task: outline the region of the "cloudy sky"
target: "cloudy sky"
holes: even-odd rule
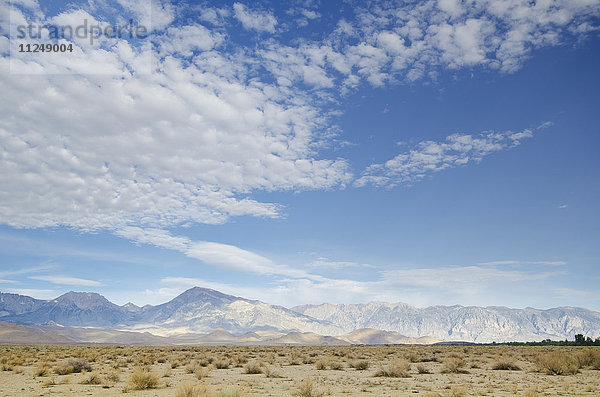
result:
[[[185,2],[116,0],[71,2],[26,0],[0,1],[0,291],[50,299],[70,290],[99,292],[116,303],[159,304],[196,285],[284,306],[326,302],[400,301],[422,307],[430,305],[577,306],[600,310],[600,155],[600,0],[511,0],[341,1]],[[90,34],[58,38],[41,28],[41,38],[21,34],[30,26],[79,27],[85,23]],[[19,53],[20,45],[40,43],[73,44],[72,53]],[[109,33],[130,23],[149,34],[93,34],[93,27]]]

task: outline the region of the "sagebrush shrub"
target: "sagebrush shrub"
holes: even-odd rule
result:
[[[244,369],[244,373],[249,374],[260,374],[263,372],[261,366],[256,362],[251,362],[246,365]]]
[[[185,382],[180,385],[177,389],[175,393],[175,397],[202,397],[207,396],[207,392],[206,387],[195,384],[191,382]]]
[[[517,371],[522,369],[512,360],[508,359],[509,360],[501,360],[494,364],[495,365],[491,368],[494,370],[510,370]]]
[[[142,367],[136,367],[133,371],[129,379],[129,384],[132,390],[140,390],[153,388],[157,387],[158,383],[158,375],[152,372],[148,368]]]
[[[350,363],[350,367],[353,368],[355,368],[357,370],[367,370],[369,367],[369,361],[367,360],[358,360]]]
[[[312,379],[309,377],[304,380],[293,394],[294,397],[319,397],[323,395],[323,393],[321,393],[315,390]]]
[[[578,373],[580,368],[580,364],[576,357],[559,351],[555,351],[553,352],[544,354],[539,357],[537,361],[539,367],[541,371],[551,375],[572,375]]]
[[[404,359],[400,359],[395,361],[391,364],[387,366],[381,366],[375,374],[375,376],[380,377],[384,377],[405,378],[410,377],[409,372],[411,367],[410,362]]]
[[[441,373],[456,373],[454,374],[463,373],[467,373],[469,372],[463,369],[466,364],[463,358],[457,357],[451,357],[443,361],[444,365]]]

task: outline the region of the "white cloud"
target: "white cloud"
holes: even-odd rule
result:
[[[562,266],[568,263],[564,261],[533,261],[511,260],[501,260],[503,261],[498,261],[482,262],[478,265],[487,266],[510,265],[533,265],[554,266]]]
[[[220,33],[211,31],[203,26],[198,24],[179,27],[169,27],[163,36],[154,39],[160,44],[160,50],[159,54],[172,55],[177,54],[186,57],[191,57],[195,51],[208,51],[222,43],[224,39],[224,35]]]
[[[6,270],[0,271],[0,277],[19,275],[25,274],[36,273],[45,271],[50,270],[55,267],[53,266],[55,265],[43,265],[39,266],[27,267],[23,268],[10,270]]]
[[[341,269],[354,267],[363,268],[372,268],[373,266],[369,264],[362,264],[357,262],[347,261],[333,261],[327,258],[323,257],[319,257],[314,261],[308,264],[309,267],[320,268],[326,268],[337,269],[337,270]]]
[[[130,298],[139,304],[151,303],[156,304],[166,302],[186,290],[196,286],[213,289],[229,294],[289,307],[302,304],[339,303],[364,303],[372,301],[403,302],[418,306],[454,303],[478,305],[496,305],[501,301],[516,307],[522,307],[523,303],[534,305],[542,303],[531,301],[531,297],[536,295],[533,291],[541,285],[546,289],[552,279],[565,274],[560,271],[505,270],[499,265],[486,265],[444,266],[437,268],[419,268],[373,272],[371,280],[334,279],[322,277],[318,279],[302,278],[274,279],[259,287],[234,285],[193,277],[176,276],[166,277],[161,280],[164,286],[157,289],[148,289],[134,297],[120,298],[123,303]],[[501,292],[507,290],[516,291],[508,299]],[[520,288],[527,284],[528,289]]]
[[[167,4],[152,4],[153,27],[160,52],[149,74],[138,74],[150,66],[146,50],[119,39],[110,49],[79,45],[69,57],[3,57],[0,61],[0,105],[4,116],[0,120],[0,223],[18,227],[68,226],[86,230],[101,229],[116,230],[129,225],[160,228],[193,223],[220,224],[235,216],[281,217],[281,205],[253,200],[253,192],[345,187],[352,179],[346,159],[321,159],[315,150],[329,140],[331,118],[319,106],[334,97],[337,86],[344,94],[364,81],[376,86],[394,83],[397,78],[420,79],[440,66],[461,67],[477,64],[502,67],[502,62],[521,62],[531,47],[555,44],[549,37],[559,37],[567,26],[586,22],[597,13],[597,2],[560,2],[553,8],[513,0],[504,5],[480,1],[459,10],[457,2],[412,3],[390,9],[377,2],[369,10],[357,9],[355,19],[339,21],[338,28],[323,40],[312,42],[300,38],[294,46],[281,44],[273,38],[260,43],[256,51],[227,42],[225,28],[211,29],[198,24],[170,26],[176,11]],[[443,143],[424,142],[422,147],[368,169],[355,184],[392,185],[418,179],[431,172],[471,162],[527,137],[527,130],[496,141],[492,136],[455,135]],[[273,14],[234,3],[234,14],[246,28],[274,32],[277,21]],[[516,36],[524,28],[520,42],[526,50],[520,55],[500,47],[508,35]],[[148,6],[123,0],[123,6],[142,20],[150,15]],[[264,82],[256,70],[259,63],[276,76],[276,82]],[[227,11],[206,8],[206,18],[225,20]],[[10,67],[42,75],[21,77],[7,73]],[[72,10],[60,16],[73,19],[78,11],[94,17],[89,11]],[[471,150],[451,148],[470,138]],[[12,6],[11,11],[20,18],[26,18]],[[306,83],[307,91],[293,86]],[[66,74],[55,78],[47,73]],[[305,17],[317,16],[307,11]]]
[[[243,4],[235,2],[233,6],[235,18],[241,22],[243,27],[247,30],[255,30],[259,32],[265,32],[274,33],[277,20],[272,13],[258,10],[251,10]]]
[[[417,287],[443,289],[453,292],[469,294],[486,290],[490,284],[508,282],[514,282],[543,279],[559,274],[558,272],[538,273],[534,273],[515,270],[503,270],[496,268],[477,266],[450,266],[452,267],[393,270],[383,272],[384,277],[395,285],[413,288]]]
[[[42,281],[46,281],[54,284],[61,285],[91,286],[101,286],[102,284],[97,281],[80,278],[65,276],[58,276],[60,275],[53,276],[47,275],[49,276],[31,276],[28,278]]]
[[[268,259],[262,256],[232,245],[212,242],[200,241],[191,244],[186,251],[187,256],[224,268],[239,270],[250,271],[263,274],[270,273],[274,271],[273,263]]]
[[[59,290],[43,289],[17,288],[10,288],[5,291],[15,294],[23,295],[32,297],[38,299],[45,300],[49,300],[58,297],[61,293]]]
[[[596,17],[600,14],[600,0],[577,2],[564,0],[555,2],[529,2],[524,0],[492,1],[484,0],[465,3],[454,0],[431,0],[396,4],[380,1],[371,2],[368,8],[357,7],[355,20],[339,20],[337,28],[324,40],[311,42],[300,38],[298,47],[270,43],[270,49],[262,54],[270,64],[269,70],[277,76],[284,74],[291,81],[303,81],[302,66],[308,64],[306,52],[317,50],[327,53],[323,63],[317,64],[323,81],[336,82],[342,93],[357,86],[357,78],[374,86],[405,80],[410,82],[429,76],[433,76],[445,68],[453,69],[483,67],[510,73],[518,70],[536,48],[559,45],[572,35],[583,36],[598,29]]]
[[[230,11],[226,8],[202,7],[200,14],[200,20],[211,23],[216,26],[219,26],[224,24],[226,18],[230,17]]]
[[[170,249],[182,252],[187,250],[191,243],[191,240],[185,237],[172,236],[168,231],[154,228],[142,228],[130,226],[119,229],[114,233],[120,236],[141,244],[149,244],[157,247]]]
[[[317,12],[313,10],[305,9],[301,9],[300,12],[303,16],[309,19],[316,19],[320,17],[320,14]]]
[[[166,230],[151,228],[147,229],[129,226],[118,230],[114,233],[138,243],[147,244],[178,251],[191,258],[199,260],[208,265],[220,268],[258,274],[283,276],[301,278],[322,279],[322,277],[286,266],[277,264],[263,256],[248,250],[243,249],[233,245],[206,241],[193,241],[185,237],[173,236]]]
[[[17,227],[37,227],[65,225],[82,229],[118,229],[127,225],[166,226],[192,222],[222,223],[232,216],[280,217],[280,205],[255,201],[249,195],[254,191],[319,189],[343,186],[352,178],[345,159],[319,159],[313,148],[321,130],[328,126],[327,119],[305,94],[257,80],[251,73],[251,60],[244,54],[213,51],[223,41],[223,35],[197,24],[168,30],[157,37],[161,51],[154,74],[137,75],[140,63],[128,42],[119,41],[111,51],[89,47],[78,48],[67,64],[58,58],[49,57],[39,64],[33,59],[12,59],[13,66],[34,70],[63,74],[76,69],[92,73],[97,69],[114,75],[18,76],[10,75],[8,57],[0,59],[0,81],[2,114],[15,116],[0,120],[0,184],[4,187],[0,193],[0,222]],[[201,51],[192,61],[174,58],[193,53],[196,49]],[[306,78],[320,78],[308,70]],[[52,104],[52,114],[47,113],[47,104]]]
[[[418,181],[433,173],[447,169],[461,166],[473,162],[478,162],[491,153],[512,148],[519,145],[522,139],[530,138],[534,135],[530,129],[519,132],[506,131],[501,133],[487,132],[477,135],[465,134],[455,134],[448,136],[444,142],[426,141],[420,142],[415,148],[400,154],[382,164],[373,164],[366,168],[361,177],[355,181],[354,185],[359,187],[371,184],[378,186],[392,186],[411,183]]]

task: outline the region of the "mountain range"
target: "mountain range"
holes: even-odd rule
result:
[[[195,286],[162,305],[139,307],[131,303],[120,306],[93,292],[69,292],[52,300],[40,300],[25,296],[0,292],[0,320],[5,324],[0,329],[0,342],[7,342],[7,335],[17,339],[28,332],[52,335],[59,340],[79,342],[167,344],[224,343],[336,344],[361,343],[371,344],[392,343],[434,343],[440,341],[463,341],[481,343],[513,341],[556,340],[573,339],[576,333],[593,338],[600,336],[600,313],[581,308],[563,307],[544,310],[529,308],[442,306],[419,308],[402,303],[371,302],[364,304],[327,304],[298,306],[290,309]],[[16,328],[6,323],[19,324],[27,327]]]

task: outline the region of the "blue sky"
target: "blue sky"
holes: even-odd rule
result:
[[[570,305],[600,310],[600,215],[600,113],[600,1],[495,1],[351,2],[135,2],[127,0],[71,3],[22,0],[2,3],[0,49],[0,290],[49,299],[71,290],[99,292],[116,303],[158,304],[195,285],[286,306],[308,303],[404,302],[418,306],[462,304],[544,308]],[[19,25],[120,26],[131,20],[151,33],[143,37],[68,37],[55,42],[75,45],[72,53],[19,53],[19,44],[38,43],[36,37],[17,38]]]

